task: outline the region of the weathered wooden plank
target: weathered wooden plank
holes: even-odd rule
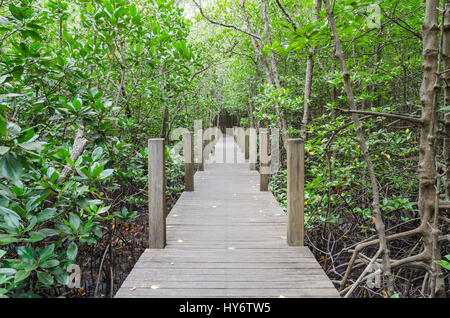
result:
[[[256,266],[264,266],[260,264],[278,264],[285,265],[283,264],[295,265],[308,263],[313,264],[318,267],[316,260],[308,257],[301,257],[293,259],[288,257],[279,257],[265,258],[261,256],[251,257],[233,256],[227,255],[226,257],[214,255],[210,257],[205,256],[201,257],[178,256],[168,257],[159,257],[149,258],[138,264],[142,267],[143,264],[148,264],[153,262],[157,263],[170,264],[174,263],[179,265],[194,264],[198,263],[201,264],[220,263],[221,264],[239,264],[243,263],[248,264],[249,267],[252,264],[256,264]]]
[[[290,282],[294,283],[313,282],[328,282],[332,287],[332,284],[328,278],[322,274],[297,275],[292,277],[284,275],[278,275],[276,274],[269,276],[262,274],[249,274],[245,276],[235,276],[231,277],[221,274],[211,275],[203,275],[200,280],[198,275],[189,275],[189,274],[178,276],[163,272],[159,272],[149,276],[140,275],[134,272],[133,272],[123,284],[123,286],[132,285],[133,282],[142,281],[151,283],[150,286],[157,282],[249,282],[247,283],[256,282],[267,282],[271,283],[276,282]],[[251,284],[247,286],[255,286]]]
[[[154,269],[158,270],[162,268],[165,269],[168,265],[171,265],[172,269],[187,269],[185,268],[194,269],[252,269],[256,270],[265,269],[271,269],[275,270],[280,269],[318,269],[318,264],[311,262],[304,262],[290,263],[276,262],[254,263],[237,262],[233,263],[227,262],[204,263],[200,263],[162,262],[155,262],[149,261],[136,264],[135,268],[139,268]]]
[[[165,289],[218,289],[222,288],[235,289],[248,289],[248,283],[252,283],[252,288],[273,289],[283,289],[327,288],[334,288],[330,281],[322,280],[298,281],[286,281],[282,282],[278,281],[239,281],[235,282],[225,281],[176,281],[154,280],[136,280],[132,281],[129,281],[122,286],[132,288],[132,287],[147,288],[153,285]]]
[[[337,297],[337,291],[330,288],[316,288],[279,289],[263,289],[259,288],[235,289],[222,288],[212,289],[168,289],[161,288],[157,289],[145,288],[137,288],[132,291],[128,289],[123,289],[121,295],[125,297],[162,297],[185,298],[191,298],[226,297],[278,297],[282,296],[287,297]]]

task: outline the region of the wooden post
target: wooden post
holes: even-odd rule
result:
[[[250,170],[256,170],[257,152],[257,138],[256,129],[252,128],[250,128],[249,133],[249,152],[250,152],[249,156]]]
[[[288,217],[287,244],[290,246],[304,246],[304,143],[302,139],[288,139],[287,160],[287,203]]]
[[[195,142],[196,152],[195,150],[196,159],[198,166],[198,171],[204,171],[203,149],[203,134],[202,123],[199,119],[195,124]]]
[[[246,129],[244,135],[244,148],[245,160],[248,160],[249,158],[249,131],[250,130]]]
[[[194,191],[194,157],[192,132],[185,132],[183,137],[184,145],[183,151],[184,155],[185,182],[185,191]]]
[[[267,129],[261,129],[260,132],[260,191],[268,191],[269,171],[268,140],[268,133]]]
[[[148,193],[149,211],[149,248],[164,248],[166,244],[166,202],[165,195],[166,187],[165,164],[165,155],[164,138],[148,139],[148,185],[149,189]]]

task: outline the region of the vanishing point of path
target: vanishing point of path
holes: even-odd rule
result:
[[[167,217],[167,246],[163,249],[147,249],[141,256],[115,297],[173,297],[177,298],[232,297],[339,297],[337,291],[312,254],[308,247],[289,247],[286,242],[287,218],[271,192],[259,192],[259,172],[250,170],[248,163],[206,163],[204,172],[197,171],[195,175],[195,191],[183,193]],[[237,148],[232,137],[226,136],[218,140],[215,150],[215,158],[227,156],[236,154],[237,160],[242,159],[242,153],[233,151]]]

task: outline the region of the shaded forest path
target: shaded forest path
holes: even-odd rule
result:
[[[339,297],[337,291],[307,247],[289,247],[286,242],[287,218],[271,192],[259,192],[259,172],[250,170],[248,163],[214,163],[214,157],[205,163],[205,171],[197,171],[195,175],[195,191],[183,193],[167,217],[167,246],[163,249],[147,249],[141,256],[115,297],[293,297]],[[232,137],[226,135],[217,141],[214,153],[215,158],[232,155],[239,162],[243,162],[243,154],[237,148]]]

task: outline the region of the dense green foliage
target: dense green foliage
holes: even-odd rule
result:
[[[217,52],[224,52],[229,61],[228,67],[220,72],[224,86],[221,90],[223,102],[222,107],[231,112],[251,113],[256,126],[267,127],[277,127],[276,105],[286,112],[289,129],[286,133],[293,137],[298,136],[303,115],[305,64],[309,48],[317,45],[319,49],[313,78],[311,104],[313,121],[307,128],[309,138],[305,147],[307,155],[307,175],[306,196],[309,226],[323,222],[336,222],[345,218],[365,230],[373,230],[370,202],[362,192],[370,188],[365,163],[355,136],[354,126],[346,115],[340,116],[336,108],[345,108],[346,98],[341,75],[335,61],[328,57],[333,56],[333,46],[330,41],[328,20],[323,9],[319,23],[312,20],[314,1],[304,1],[300,7],[295,1],[284,1],[285,7],[300,27],[295,31],[275,3],[269,7],[270,24],[273,43],[262,48],[266,55],[271,51],[277,53],[282,89],[264,83],[262,66],[256,64],[250,36],[215,25],[210,37],[227,45]],[[340,36],[351,56],[347,61],[355,88],[355,97],[363,110],[382,112],[398,112],[417,113],[418,93],[420,85],[421,63],[420,38],[412,36],[413,32],[420,35],[423,7],[409,2],[401,4],[396,1],[380,1],[381,8],[384,13],[383,28],[371,27],[368,21],[372,1],[337,1],[335,8]],[[365,118],[364,122],[369,147],[374,155],[377,175],[385,193],[383,207],[385,211],[398,211],[398,217],[407,217],[408,212],[417,211],[414,206],[417,183],[414,158],[418,151],[414,128],[399,122],[387,125],[383,118]],[[237,2],[230,0],[217,2],[206,14],[210,18],[245,29]],[[263,37],[263,23],[259,16],[260,5],[258,1],[246,1],[246,8],[255,33]],[[284,204],[286,177],[282,170],[272,188]],[[404,18],[403,23],[412,29],[407,32],[400,25],[387,21],[391,11]],[[231,47],[238,42],[231,55],[226,46]],[[224,10],[233,6],[235,10]]]
[[[183,99],[179,97],[190,84],[188,80],[191,72],[186,65],[197,59],[186,43],[189,27],[180,10],[172,2],[156,1],[143,1],[138,4],[128,1],[2,1],[1,38],[0,136],[1,140],[0,182],[0,246],[0,295],[21,292],[21,296],[32,295],[45,295],[48,289],[68,284],[67,266],[76,263],[78,244],[94,245],[117,216],[121,220],[133,217],[135,212],[126,210],[126,202],[140,202],[139,196],[145,198],[145,191],[140,194],[131,186],[138,184],[145,188],[147,155],[144,145],[148,137],[161,135],[164,107],[174,107]],[[77,131],[82,125],[88,142],[84,152],[75,162],[71,159],[71,148]],[[168,171],[169,181],[181,173],[179,165],[171,164]],[[58,178],[66,165],[72,168],[67,177]],[[168,192],[183,190],[175,186],[168,188]],[[115,200],[117,195],[123,195],[123,200]]]

